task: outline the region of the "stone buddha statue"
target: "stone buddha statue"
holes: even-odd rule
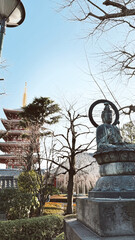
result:
[[[119,129],[114,125],[110,124],[112,123],[112,112],[110,108],[108,103],[106,101],[104,110],[102,112],[101,116],[103,124],[99,126],[98,126],[96,134],[97,146],[97,150],[112,150],[116,148],[130,148],[135,149],[135,144],[129,144],[123,141],[122,142],[122,137],[121,137]]]

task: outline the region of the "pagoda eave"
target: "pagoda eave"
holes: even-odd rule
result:
[[[5,159],[12,160],[17,159],[17,156],[13,155],[5,154],[4,155],[0,155],[0,161],[3,160],[7,160]]]
[[[19,114],[20,113],[24,110],[20,109],[13,109],[15,110],[7,109],[3,108],[3,110],[6,116],[9,120],[14,118],[15,119],[20,119]]]
[[[12,155],[14,156],[10,155],[4,154],[6,155],[0,155],[0,163],[3,164],[4,164],[17,160],[17,156]]]
[[[6,130],[15,129],[16,126],[20,126],[20,120],[14,119],[16,120],[13,120],[1,119],[1,121],[3,125],[6,129]]]
[[[29,144],[28,142],[0,142],[0,149],[3,153],[4,152],[8,153],[14,151],[12,152],[16,152],[20,151],[21,148],[23,151],[23,147],[26,149]]]

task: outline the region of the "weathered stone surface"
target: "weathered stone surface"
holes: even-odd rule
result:
[[[135,153],[134,149],[128,149],[123,147],[122,146],[120,150],[120,148],[116,148],[115,150],[111,150],[110,152],[110,150],[106,151],[98,152],[95,153],[94,156],[96,159],[99,165],[107,163],[118,162],[135,162]]]
[[[105,192],[109,191],[120,192],[126,191],[128,192],[135,191],[135,175],[128,175],[124,176],[120,175],[122,176],[106,176],[99,178],[94,189],[92,190],[95,191],[101,191]]]
[[[113,163],[109,163],[100,165],[100,175],[103,176],[121,175],[135,175],[135,162],[115,162]]]
[[[115,191],[116,192],[112,191],[89,191],[89,198],[91,199],[96,198],[94,199],[98,198],[103,199],[104,197],[104,199],[106,198],[110,200],[111,199],[118,199],[116,200],[124,199],[122,200],[127,199],[135,199],[135,191],[127,191],[129,192],[121,191],[122,192],[118,191],[117,192]]]
[[[77,219],[96,233],[101,236],[109,236],[107,237],[116,236],[127,236],[134,235],[134,240],[135,238],[135,199],[133,200],[112,200],[104,199],[100,200],[96,199],[91,200],[91,199],[86,198],[84,199],[77,199]]]
[[[65,240],[135,240],[135,237],[133,236],[126,236],[110,237],[100,237],[100,236],[96,234],[85,226],[79,221],[76,220],[78,219],[73,219],[71,220],[65,221]]]

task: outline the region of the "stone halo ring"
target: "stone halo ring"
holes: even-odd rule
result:
[[[94,110],[95,106],[101,103],[107,103],[111,106],[115,113],[115,119],[113,123],[111,124],[114,125],[115,125],[119,123],[119,112],[117,108],[111,101],[105,99],[101,99],[96,101],[90,106],[88,114],[90,121],[93,125],[94,126],[97,128],[99,125],[95,122],[93,118],[93,114],[92,114],[93,112],[93,108]]]

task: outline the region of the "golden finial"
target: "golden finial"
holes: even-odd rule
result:
[[[23,107],[27,106],[26,105],[27,97],[27,83],[25,81],[25,87],[23,97]]]

